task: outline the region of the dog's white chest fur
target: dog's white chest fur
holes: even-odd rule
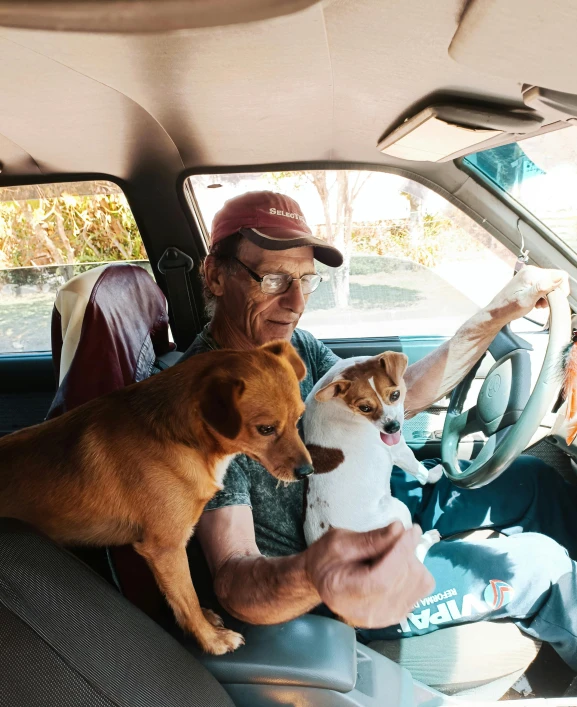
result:
[[[314,396],[345,367],[348,362],[339,362],[315,387],[306,401],[306,410],[303,420],[305,441],[311,452],[315,473],[308,478],[308,485],[304,529],[307,544],[311,544],[325,533],[330,526],[362,531],[385,527],[395,520],[400,520],[406,528],[412,525],[409,509],[391,494],[390,480],[393,465],[397,465],[423,482],[439,480],[442,471],[438,469],[428,471],[415,457],[402,436],[397,444],[390,446],[383,442],[378,428],[365,417],[353,413],[343,401],[337,398],[320,403]],[[432,541],[438,540],[438,534],[434,530]]]
[[[225,475],[229,465],[236,455],[228,455],[215,463],[214,473],[213,477],[219,489],[223,489],[223,483]]]

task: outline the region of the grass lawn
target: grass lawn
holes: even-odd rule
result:
[[[0,294],[0,353],[14,353],[30,351],[51,351],[50,331],[51,315],[55,297],[53,293],[43,293],[14,296]]]

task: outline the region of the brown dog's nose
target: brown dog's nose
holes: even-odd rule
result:
[[[389,434],[393,434],[399,431],[400,429],[400,423],[397,421],[391,421],[384,426],[384,431]]]
[[[307,464],[302,466],[301,466],[294,469],[294,473],[297,479],[301,480],[315,472],[314,471],[313,465]]]

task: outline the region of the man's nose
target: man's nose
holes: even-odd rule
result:
[[[309,464],[305,464],[294,469],[294,474],[297,479],[301,480],[315,472],[313,466]]]
[[[400,429],[400,424],[398,421],[394,420],[387,423],[384,427],[384,431],[389,434],[393,434],[399,431]]]
[[[301,281],[298,279],[294,279],[286,293],[282,297],[282,304],[293,312],[299,314],[300,314],[304,311],[306,304],[305,296],[303,295]]]

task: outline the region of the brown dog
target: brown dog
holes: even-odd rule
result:
[[[274,477],[291,482],[310,469],[311,459],[295,428],[304,408],[297,383],[307,374],[303,363],[289,342],[277,341],[248,352],[221,350],[198,355],[152,378],[87,403],[58,418],[0,439],[0,515],[28,521],[57,541],[66,544],[118,545],[130,543],[147,560],[180,625],[195,636],[204,651],[220,655],[243,644],[242,635],[223,628],[221,618],[200,607],[191,579],[185,548],[205,505],[221,486],[226,467],[235,454],[245,453],[263,464]]]

